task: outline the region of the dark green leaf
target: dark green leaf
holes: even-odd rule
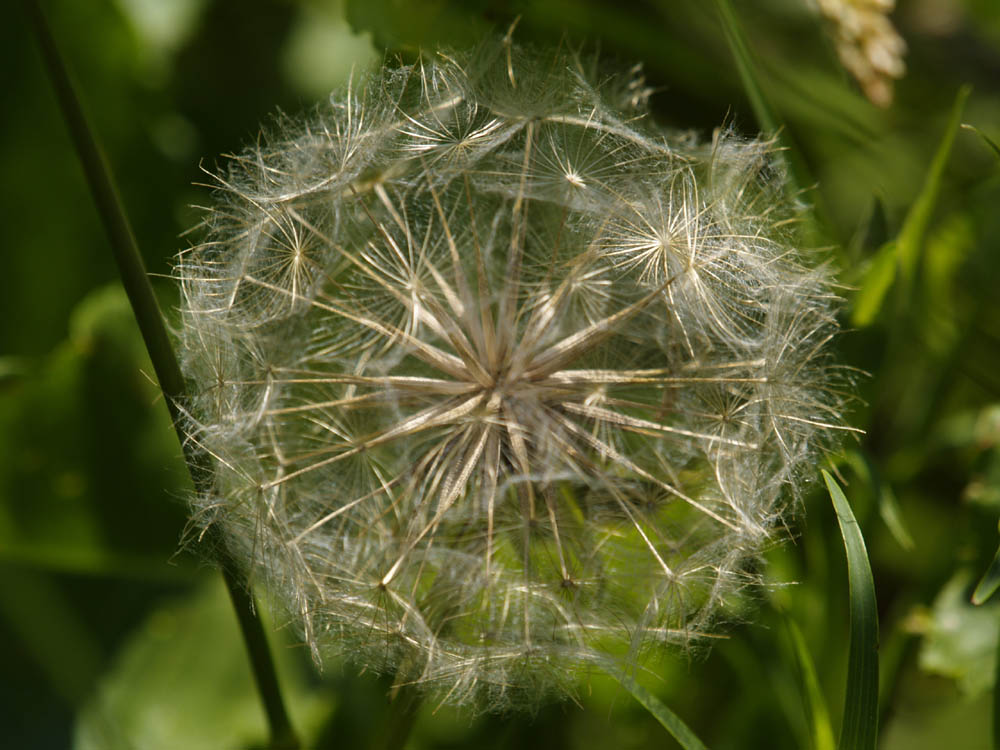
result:
[[[875,750],[877,739],[878,717],[878,617],[873,579],[863,536],[844,493],[830,474],[825,469],[822,473],[835,509],[843,538],[847,557],[850,595],[850,639],[847,684],[842,730],[838,747],[842,750]]]

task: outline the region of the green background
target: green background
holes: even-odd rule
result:
[[[1000,495],[1000,155],[987,141],[1000,142],[1000,6],[991,0],[902,0],[892,18],[910,47],[893,106],[883,111],[868,103],[838,63],[832,41],[812,6],[796,0],[733,3],[750,41],[760,78],[818,215],[818,243],[833,248],[846,301],[839,356],[857,371],[861,403],[845,419],[867,433],[834,460],[868,541],[881,615],[881,748],[989,748],[999,605],[971,606],[968,597],[996,551]],[[264,732],[235,622],[215,573],[184,539],[186,473],[104,237],[26,21],[14,5],[0,31],[5,99],[0,128],[0,722],[2,748],[240,748],[262,743]],[[222,154],[238,151],[280,112],[300,114],[385,50],[471,42],[520,18],[515,37],[523,43],[582,45],[622,64],[643,63],[657,121],[707,136],[723,122],[750,136],[759,130],[713,4],[686,0],[607,1],[599,0],[397,0],[238,2],[219,0],[56,0],[43,4],[115,173],[146,262],[169,319],[177,298],[167,273],[209,193],[203,186]],[[834,728],[839,727],[847,653],[847,591],[843,545],[817,469],[817,483],[785,544],[770,551],[766,577],[773,582],[746,623],[728,626],[710,651],[665,654],[641,679],[713,748],[808,747],[810,738],[802,675],[787,622],[802,630]],[[477,717],[466,711],[424,706],[411,739],[413,747],[665,747],[673,741],[623,689],[596,676],[573,702],[545,704],[535,716]],[[376,739],[390,712],[387,681],[335,664],[318,676],[280,618],[273,633],[294,721],[311,745],[357,747]],[[960,119],[984,133],[959,130],[917,248],[913,281],[892,284],[872,325],[851,325],[852,304],[883,244],[896,237],[922,188],[960,85],[974,86]]]

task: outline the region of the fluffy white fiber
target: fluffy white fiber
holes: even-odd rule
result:
[[[791,205],[769,143],[741,140],[724,131],[707,144],[659,128],[644,115],[646,91],[637,77],[596,80],[573,54],[530,52],[499,42],[469,53],[436,53],[356,79],[307,123],[287,122],[223,171],[200,243],[182,254],[175,273],[184,291],[179,346],[192,390],[189,435],[215,459],[214,490],[193,500],[196,525],[219,524],[232,554],[294,615],[318,659],[330,648],[455,701],[476,700],[498,707],[573,685],[578,671],[604,661],[633,666],[647,649],[704,636],[725,602],[752,581],[756,559],[814,465],[817,447],[840,422],[826,346],[835,329],[829,280],[813,254],[798,248]]]

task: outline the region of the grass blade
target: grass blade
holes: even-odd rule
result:
[[[878,618],[873,578],[862,533],[843,491],[829,473],[823,469],[822,474],[835,509],[843,538],[847,558],[850,594],[850,639],[847,684],[842,730],[838,747],[842,750],[874,750],[877,742],[878,708]]]
[[[990,599],[1000,586],[1000,546],[997,551],[989,567],[978,583],[973,593],[972,599],[972,603],[978,606],[983,604]]]
[[[836,745],[827,707],[818,679],[814,662],[809,652],[801,629],[786,613],[785,620],[794,648],[802,682],[803,696],[806,703],[813,750],[834,750]]]
[[[964,123],[960,126],[966,130],[976,133],[984,142],[987,146],[993,150],[997,157],[1000,157],[1000,145],[980,129],[973,125]]]
[[[996,673],[993,690],[993,711],[992,734],[992,745],[994,750],[1000,750],[1000,640],[998,640],[995,665]]]
[[[866,273],[854,302],[852,323],[857,326],[866,326],[872,322],[882,308],[883,300],[898,272],[907,291],[915,276],[926,233],[941,189],[944,172],[960,124],[965,103],[972,88],[966,84],[959,89],[943,136],[929,168],[921,190],[906,216],[898,236],[881,247]]]
[[[716,2],[726,39],[732,53],[740,79],[759,125],[764,131],[772,134],[778,131],[779,123],[764,91],[740,24],[733,8],[730,0],[717,0]]]
[[[912,551],[915,547],[915,542],[906,524],[897,498],[890,485],[881,478],[880,473],[869,456],[861,451],[852,451],[847,458],[848,462],[859,476],[866,481],[877,499],[879,514],[897,543],[906,551]]]
[[[132,230],[106,159],[88,122],[46,20],[36,0],[25,0],[23,4],[41,51],[41,55],[114,255],[122,282],[135,315],[173,423],[184,451],[188,468],[198,492],[208,490],[211,476],[193,444],[185,437],[178,405],[184,401],[184,381]],[[240,625],[271,732],[272,748],[293,748],[298,746],[280,691],[272,657],[261,622],[255,615],[256,605],[244,582],[237,579],[224,559],[220,559],[220,567]],[[211,546],[224,558],[224,545],[210,526]]]
[[[796,200],[801,200],[806,192],[815,212],[824,216],[825,210],[818,191],[804,191],[802,185],[811,186],[815,182],[788,129],[778,116],[775,108],[765,90],[761,68],[754,58],[738,17],[730,0],[716,0],[718,15],[743,88],[761,130],[775,139],[780,146],[776,155],[787,171],[786,194]],[[810,213],[804,227],[808,236],[815,239],[817,228],[814,216]]]
[[[687,725],[670,709],[629,675],[610,669],[606,671],[640,703],[677,741],[684,750],[707,750],[707,748]]]

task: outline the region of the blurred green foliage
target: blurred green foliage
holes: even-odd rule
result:
[[[857,370],[863,404],[847,420],[865,431],[836,466],[866,538],[880,607],[882,748],[989,747],[998,606],[967,603],[997,550],[1000,483],[1000,161],[990,143],[1000,142],[1000,6],[991,0],[901,0],[893,18],[908,44],[906,74],[888,111],[871,106],[842,69],[816,12],[803,0],[733,3],[786,143],[801,163],[805,200],[817,209],[817,243],[833,247],[845,298],[844,322],[884,256],[885,286],[861,322],[838,341],[843,361]],[[185,471],[101,231],[25,22],[16,14],[0,31],[8,105],[0,124],[3,271],[0,275],[0,638],[3,747],[173,747],[203,726],[202,741],[235,748],[262,741],[239,660],[236,624],[205,589],[211,574],[178,546],[184,530]],[[725,122],[750,135],[759,129],[713,4],[676,0],[342,0],[276,0],[249,5],[219,0],[107,0],[91,4],[56,0],[44,4],[117,177],[150,272],[164,275],[206,198],[204,168],[253,139],[277,111],[297,114],[387,48],[407,54],[418,45],[464,44],[517,22],[516,37],[524,43],[583,45],[609,61],[643,62],[658,120],[707,135]],[[785,544],[771,551],[765,575],[773,583],[745,624],[730,626],[709,653],[669,654],[639,677],[645,688],[684,719],[710,748],[810,748],[819,695],[834,727],[839,727],[847,662],[847,574],[835,514],[819,490]],[[659,747],[670,741],[652,716],[611,680],[597,675],[576,703],[543,706],[536,716],[480,717],[424,706],[411,738],[413,748],[508,747]],[[276,629],[298,728],[318,746],[361,747],[390,714],[386,683],[349,666],[316,677],[290,632]],[[979,130],[957,129],[948,153],[935,163],[959,91],[973,86],[959,118]],[[903,232],[909,244],[901,272],[888,250]],[[165,310],[174,308],[172,284],[154,276]],[[150,727],[158,720],[169,727],[158,745]],[[919,232],[910,228],[915,205],[921,213]]]

